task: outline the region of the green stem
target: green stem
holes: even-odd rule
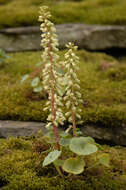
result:
[[[54,164],[55,167],[57,171],[61,177],[64,177],[63,173],[62,168],[57,166]]]

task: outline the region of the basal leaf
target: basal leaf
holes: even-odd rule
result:
[[[64,146],[68,146],[70,143],[71,138],[61,138],[59,142],[60,145]]]
[[[54,164],[57,166],[63,166],[64,162],[64,160],[60,160],[58,159],[54,161]]]
[[[61,151],[55,150],[51,152],[45,157],[45,158],[43,162],[43,167],[48,165],[52,163],[57,159],[59,159],[57,158],[61,155]]]
[[[89,155],[96,152],[98,149],[96,145],[92,143],[95,141],[90,137],[74,137],[71,141],[69,147],[71,151],[79,155]]]
[[[23,76],[21,80],[21,84],[22,83],[30,76],[27,74]]]
[[[42,87],[40,86],[35,88],[32,90],[35,92],[41,92],[42,91]]]
[[[84,160],[80,158],[71,158],[67,159],[64,163],[62,169],[63,167],[63,170],[69,173],[75,174],[79,174],[83,172],[85,164]]]
[[[32,80],[31,85],[32,87],[36,87],[39,83],[40,80],[39,77],[36,77]]]

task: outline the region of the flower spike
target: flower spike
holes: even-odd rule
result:
[[[44,66],[43,73],[43,86],[46,91],[48,94],[48,102],[46,103],[46,107],[45,109],[49,111],[49,114],[47,119],[48,121],[47,128],[50,128],[52,125],[53,127],[54,135],[56,139],[57,147],[59,150],[59,140],[57,128],[59,124],[63,124],[63,122],[65,119],[62,113],[61,107],[63,106],[61,98],[58,93],[57,89],[58,83],[59,74],[57,72],[59,56],[58,55],[58,44],[57,35],[55,34],[56,30],[53,23],[49,20],[51,16],[49,10],[48,12],[48,7],[45,6],[40,8],[40,12],[41,16],[39,17],[39,21],[43,22],[42,23],[40,27],[40,30],[43,32],[41,36],[42,37],[41,44],[44,50],[41,56],[43,60]]]
[[[68,119],[69,122],[72,123],[73,129],[73,136],[76,136],[76,122],[77,118],[80,119],[82,119],[81,118],[80,114],[81,110],[79,107],[79,104],[83,102],[81,97],[80,88],[80,80],[78,78],[76,73],[79,68],[78,66],[79,60],[78,56],[76,56],[75,51],[77,50],[77,46],[73,46],[75,45],[72,43],[68,43],[66,46],[68,49],[67,53],[65,55],[65,64],[66,72],[65,77],[66,77],[68,81],[67,88],[66,97],[65,95],[64,99],[66,102],[66,106],[68,110],[68,112],[64,115],[69,118]]]

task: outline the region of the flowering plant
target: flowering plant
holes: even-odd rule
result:
[[[85,162],[84,160],[85,156],[98,152],[98,146],[95,142],[93,138],[89,137],[78,136],[76,125],[77,119],[81,120],[81,116],[80,114],[81,110],[78,105],[82,103],[82,97],[81,97],[79,81],[76,71],[80,68],[78,67],[79,59],[76,54],[77,47],[72,43],[68,43],[66,46],[68,49],[64,57],[64,61],[62,62],[59,61],[58,48],[58,41],[54,24],[50,20],[51,16],[48,7],[44,6],[40,8],[40,12],[39,21],[42,22],[40,29],[42,32],[41,38],[42,36],[41,45],[45,51],[42,52],[43,68],[42,72],[43,84],[43,89],[47,92],[48,96],[48,100],[44,110],[48,110],[49,114],[47,119],[48,123],[47,123],[46,127],[49,131],[48,135],[46,139],[51,145],[51,150],[45,158],[43,162],[43,166],[46,166],[52,163],[54,164],[57,170],[62,177],[64,175],[64,171],[73,174],[79,174],[83,172],[85,166]],[[63,124],[67,117],[68,120],[71,124],[67,130],[61,133],[58,132],[58,126]],[[65,74],[63,75],[57,72],[59,64],[63,64]],[[109,160],[107,155],[104,155],[103,160],[101,157],[101,164],[108,165]],[[71,157],[67,158],[63,153],[63,149],[64,147],[71,152]],[[63,109],[64,103],[65,103],[67,111],[64,113]],[[69,134],[69,132],[72,128],[73,132],[73,135]],[[66,93],[62,94],[62,90],[65,86],[65,92]]]

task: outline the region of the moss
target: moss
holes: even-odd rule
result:
[[[34,25],[39,25],[38,21],[38,14],[39,6],[41,5],[45,5],[45,4],[49,6],[52,12],[53,16],[52,20],[57,24],[66,23],[78,23],[78,22],[90,24],[110,24],[114,25],[117,24],[121,25],[121,24],[125,25],[126,23],[126,18],[125,7],[126,3],[125,0],[119,1],[121,0],[115,0],[117,1],[111,0],[108,1],[104,0],[85,0],[79,1],[75,0],[71,1],[66,1],[68,0],[62,1],[54,0],[52,4],[52,0],[42,0],[44,1],[38,0],[26,0],[28,1],[22,0],[4,0],[5,3],[0,7],[0,28],[6,27],[10,27]],[[3,2],[3,0],[0,0],[0,2],[4,3]]]
[[[41,178],[40,179],[35,177],[34,175],[29,173],[25,173],[24,175],[20,176],[13,176],[13,178],[12,182],[8,186],[3,189],[6,190],[23,190],[21,189],[28,190],[32,189],[35,190],[72,190],[70,189],[77,190],[84,190],[82,189],[89,190],[100,190],[98,189],[105,190],[116,190],[120,189],[121,190],[125,190],[125,185],[118,182],[116,182],[110,181],[111,184],[108,184],[108,179],[104,180],[93,180],[92,178],[91,184],[89,184],[85,181],[79,180],[78,179],[75,181],[59,179],[53,179],[49,180]]]
[[[4,4],[4,5],[12,1],[10,0],[0,0],[0,4]]]
[[[10,137],[9,140],[7,140],[4,146],[8,149],[18,149],[23,150],[30,149],[31,145],[30,142],[28,142],[23,139],[19,138]]]
[[[27,140],[19,138],[14,138],[12,143],[12,138],[5,140],[0,140],[0,144],[2,148],[0,150],[0,178],[1,186],[3,190],[44,190],[72,190],[70,189],[77,190],[100,190],[98,189],[105,190],[126,190],[126,181],[124,177],[126,175],[126,171],[124,168],[125,164],[126,152],[126,148],[122,147],[114,147],[104,146],[104,152],[110,153],[109,154],[111,161],[110,167],[108,168],[101,167],[100,164],[98,167],[87,170],[85,167],[85,171],[80,175],[76,176],[65,177],[63,178],[59,177],[53,165],[48,165],[50,166],[42,168],[42,162],[45,155],[39,152],[39,153],[32,151],[32,147],[38,140],[44,143],[42,139],[35,140],[35,139]],[[93,157],[93,155],[91,159],[90,156],[86,162],[90,165]],[[10,146],[14,142],[18,143],[22,146]],[[25,145],[25,149],[21,148]],[[66,155],[69,156],[69,151]],[[119,180],[123,177],[123,180]],[[29,146],[26,145],[29,144]]]
[[[119,64],[118,61],[111,57],[104,54],[98,53],[91,53],[84,51],[77,51],[80,58],[80,70],[78,76],[81,81],[81,89],[83,97],[83,101],[82,110],[83,108],[82,116],[84,123],[89,123],[103,125],[108,126],[106,127],[122,126],[126,124],[126,89],[125,68],[126,68],[124,60],[122,64]],[[28,52],[26,53],[22,53],[10,54],[11,58],[7,63],[0,71],[0,84],[2,91],[0,91],[0,119],[25,120],[41,121],[45,122],[47,116],[47,112],[43,112],[43,108],[45,104],[45,97],[43,96],[44,92],[40,94],[32,93],[32,90],[30,86],[27,82],[23,84],[20,82],[23,75],[27,73],[31,73],[34,69],[36,63],[40,62],[40,52]],[[115,78],[112,74],[113,72],[118,73],[119,71],[119,77]],[[104,63],[112,67],[107,66],[105,70],[103,68]],[[62,56],[64,52],[60,52],[61,56]]]
[[[112,68],[107,71],[109,72],[106,73],[109,78],[113,80],[120,81],[118,82],[125,80],[126,78],[126,65],[124,64],[117,64],[119,65],[115,68]]]

